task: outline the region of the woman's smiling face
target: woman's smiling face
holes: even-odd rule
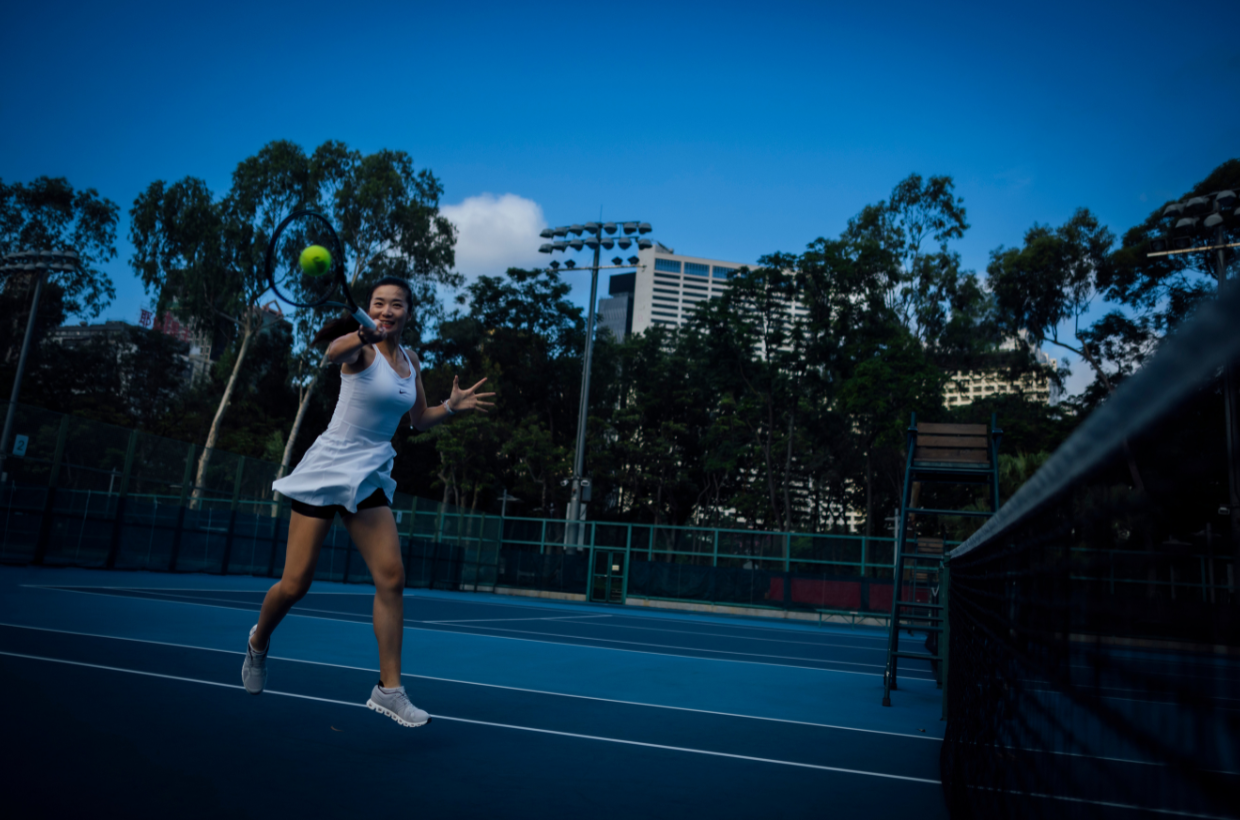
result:
[[[393,285],[381,285],[372,292],[368,313],[378,326],[398,338],[408,321],[410,307],[407,303],[407,295],[403,288]]]

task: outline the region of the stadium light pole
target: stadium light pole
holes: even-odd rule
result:
[[[0,481],[7,480],[6,462],[9,454],[9,443],[23,376],[37,315],[43,280],[48,271],[71,271],[80,265],[80,256],[74,251],[25,251],[5,255],[0,260],[0,275],[11,276],[15,274],[28,273],[34,277],[34,292],[2,432],[0,436]]]
[[[1240,247],[1240,242],[1225,242],[1225,224],[1230,223],[1234,226],[1240,224],[1240,209],[1237,205],[1237,193],[1231,189],[1166,205],[1162,216],[1173,225],[1170,236],[1156,236],[1150,239],[1151,251],[1146,255],[1151,257],[1214,252],[1214,260],[1219,295],[1227,287],[1226,250]],[[1240,560],[1240,430],[1237,425],[1236,389],[1237,383],[1234,364],[1228,361],[1223,368],[1223,380],[1228,480],[1228,511],[1233,549]],[[1209,244],[1197,246],[1196,242],[1204,230],[1209,232]]]
[[[555,241],[542,244],[538,250],[543,253],[578,251],[587,248],[593,250],[593,265],[589,268],[591,272],[591,284],[578,419],[577,438],[571,482],[571,496],[566,518],[570,525],[566,527],[565,545],[575,542],[579,547],[583,544],[584,529],[579,526],[582,515],[583,492],[588,492],[589,484],[584,477],[584,456],[595,319],[599,270],[636,267],[637,257],[630,257],[628,266],[617,257],[610,266],[600,266],[600,250],[616,247],[627,249],[635,244],[639,250],[653,247],[653,242],[645,237],[652,229],[649,223],[634,221],[621,222],[594,222],[544,229],[539,236]],[[572,259],[564,266],[570,269],[580,270]],[[549,267],[557,271],[561,265],[554,260]]]

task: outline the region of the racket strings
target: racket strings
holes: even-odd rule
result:
[[[321,217],[311,214],[295,216],[274,237],[272,259],[272,283],[278,296],[283,300],[296,305],[312,307],[340,297],[340,274],[343,262],[343,251],[335,234]],[[331,255],[331,268],[321,275],[311,275],[302,269],[301,258],[303,251],[315,245],[325,248]]]

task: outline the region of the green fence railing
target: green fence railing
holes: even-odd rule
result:
[[[840,614],[853,617],[884,617],[890,611],[894,540],[856,535],[792,533],[719,528],[504,517],[484,514],[397,492],[393,505],[404,553],[408,586],[466,590],[556,593],[609,602],[666,601]],[[18,405],[15,432],[24,436],[24,455],[8,457],[0,493],[0,562],[272,576],[281,572],[289,517],[288,501],[273,496],[270,486],[278,467],[273,463],[215,450],[201,484],[193,483],[202,447],[80,418]],[[370,575],[339,520],[323,543],[316,578],[369,583]]]

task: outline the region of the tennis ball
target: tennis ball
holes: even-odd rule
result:
[[[306,275],[314,277],[325,275],[331,268],[332,260],[330,252],[321,245],[313,245],[304,249],[300,256],[300,267]]]

